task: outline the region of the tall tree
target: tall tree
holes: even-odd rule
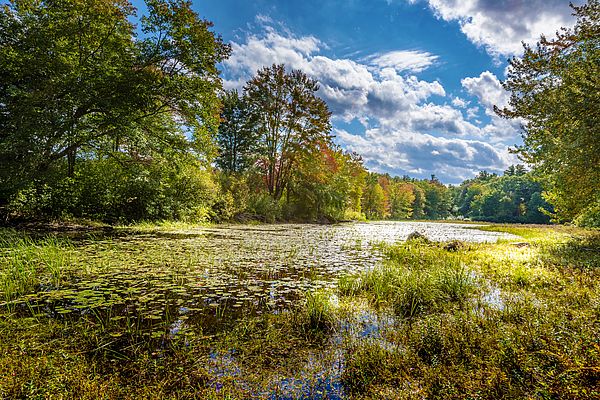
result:
[[[217,137],[217,141],[219,149],[219,154],[216,159],[216,163],[221,170],[230,173],[238,173],[243,172],[249,168],[255,160],[256,156],[257,138],[256,127],[251,114],[244,98],[240,96],[236,90],[225,91],[221,98],[223,106],[221,113],[221,122],[219,126]]]
[[[553,39],[542,37],[535,47],[525,45],[523,56],[511,59],[507,77],[503,85],[511,94],[509,106],[503,109],[496,109],[498,114],[507,118],[517,118],[523,121],[523,132],[524,144],[516,150],[523,160],[533,165],[537,172],[549,182],[549,198],[554,205],[559,220],[571,220],[589,208],[600,203],[600,6],[599,0],[588,0],[587,4],[580,6],[572,6],[577,22],[573,29],[561,29]]]
[[[244,89],[249,104],[257,122],[262,158],[266,186],[269,193],[275,200],[279,200],[287,187],[293,169],[297,163],[301,152],[318,151],[320,143],[330,143],[330,113],[325,102],[315,95],[318,89],[318,83],[297,69],[287,73],[284,65],[275,65],[259,70],[256,76],[247,83]]]
[[[415,200],[414,185],[406,182],[393,182],[391,186],[390,195],[390,217],[394,219],[406,219],[412,216],[412,207]]]
[[[192,148],[205,156],[210,149],[210,136],[217,130],[219,106],[216,91],[222,86],[216,65],[228,55],[229,49],[220,38],[210,31],[211,23],[201,19],[192,11],[190,2],[179,0],[147,0],[148,13],[141,20],[142,36],[131,21],[135,16],[135,9],[127,0],[49,0],[13,0],[0,8],[0,171],[3,189],[9,191],[34,177],[38,177],[58,162],[66,160],[67,175],[73,175],[75,162],[79,154],[87,158],[94,152],[138,155],[143,152],[165,148],[185,151]]]

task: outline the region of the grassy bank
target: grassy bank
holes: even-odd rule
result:
[[[436,244],[418,240],[384,248],[388,260],[372,271],[342,280],[339,289],[345,296],[363,296],[377,309],[398,316],[396,324],[383,333],[386,345],[363,342],[348,348],[343,379],[349,392],[359,398],[509,398],[572,399],[597,398],[600,394],[600,239],[599,233],[563,227],[494,226],[487,229],[521,235],[527,241],[490,244]]]
[[[374,251],[383,254],[383,261],[365,272],[341,276],[335,289],[319,289],[300,295],[287,306],[277,307],[254,296],[241,268],[225,271],[247,287],[226,287],[235,292],[230,297],[225,288],[205,279],[198,264],[221,268],[206,248],[199,247],[193,234],[181,235],[186,226],[121,228],[109,236],[92,232],[77,236],[29,234],[12,230],[0,230],[0,398],[210,398],[407,398],[556,398],[589,399],[600,396],[600,233],[572,228],[528,226],[494,226],[486,228],[520,235],[522,239],[491,244],[433,243],[420,239],[392,245],[379,245]],[[280,262],[291,263],[292,254],[283,254]],[[259,270],[277,280],[278,272]]]

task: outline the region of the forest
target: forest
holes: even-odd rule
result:
[[[241,49],[219,35],[219,28],[197,11],[212,5],[230,18],[264,2],[221,0],[212,3],[185,0],[13,0],[0,2],[0,399],[600,399],[600,0],[562,4],[574,22],[534,43],[522,42],[522,51],[510,58],[502,81],[487,80],[503,89],[505,96],[479,97],[479,103],[498,103],[478,112],[499,126],[519,127],[522,140],[508,150],[492,135],[457,140],[421,135],[451,145],[459,160],[487,157],[469,146],[475,142],[494,156],[494,145],[515,156],[470,163],[467,171],[458,164],[431,164],[433,169],[403,169],[419,176],[393,176],[364,156],[345,148],[324,80],[282,63],[266,63],[251,49],[257,65],[233,90],[222,69]],[[390,29],[401,19],[412,33],[433,38],[432,48],[452,42],[464,54],[439,59],[432,52],[401,51],[377,57],[381,64],[399,55],[432,65],[436,71],[467,66],[481,72],[475,58],[485,59],[488,66],[498,62],[498,54],[472,41],[473,23],[500,27],[504,39],[528,29],[537,31],[539,21],[559,21],[560,2],[381,1],[383,19],[371,16],[377,2],[319,0],[319,5],[335,9],[335,18],[343,19],[357,10],[370,28]],[[274,2],[292,15],[322,25],[310,2]],[[440,82],[404,78],[387,66],[378,72],[426,91],[444,92]],[[326,46],[314,37],[290,37],[305,57],[314,46]],[[473,112],[446,93],[443,101],[456,101],[458,114]],[[271,30],[274,52],[284,53]],[[253,13],[254,20],[268,21],[270,17]],[[375,59],[363,59],[366,73]],[[339,60],[344,65],[359,65],[350,59]],[[452,165],[451,174],[436,165]],[[423,108],[446,109],[428,102]]]
[[[244,87],[243,92],[223,90],[218,66],[232,51],[211,28],[211,23],[199,17],[187,2],[148,1],[149,14],[137,26],[130,21],[135,9],[126,2],[95,1],[86,3],[17,1],[3,7],[0,49],[2,75],[0,91],[0,213],[4,221],[83,219],[116,223],[168,220],[194,222],[257,221],[333,221],[375,219],[469,219],[485,221],[530,223],[573,222],[593,227],[598,225],[598,144],[595,112],[567,111],[581,118],[574,122],[564,117],[565,107],[585,107],[597,98],[572,99],[597,76],[597,51],[590,42],[588,30],[596,28],[590,17],[583,17],[577,31],[527,49],[524,58],[511,60],[511,71],[504,85],[512,94],[510,108],[496,111],[505,118],[522,118],[530,122],[523,126],[524,145],[515,150],[529,166],[513,165],[500,176],[483,171],[457,186],[444,185],[434,177],[424,180],[378,174],[366,170],[360,155],[342,150],[331,135],[331,114],[326,103],[318,97],[319,84],[300,70],[289,70],[283,65],[264,66]],[[553,73],[543,80],[537,78],[540,61]],[[559,143],[574,140],[580,143],[575,153]],[[551,77],[566,83],[555,87],[548,84]],[[545,122],[552,121],[552,136],[547,135]],[[585,91],[585,96],[597,96],[596,91]]]

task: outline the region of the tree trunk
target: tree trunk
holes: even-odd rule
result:
[[[74,148],[68,152],[67,154],[68,168],[67,175],[70,179],[74,176],[74,172],[76,156],[77,149],[75,148]]]

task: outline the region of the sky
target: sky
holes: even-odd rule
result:
[[[494,114],[493,106],[506,106],[509,97],[499,82],[505,78],[509,58],[522,54],[522,42],[533,44],[544,34],[551,37],[561,27],[570,27],[575,23],[567,0],[207,0],[193,1],[193,7],[202,17],[214,23],[213,30],[232,46],[232,55],[220,66],[225,87],[242,89],[244,84],[261,67],[284,62],[288,68],[300,69],[320,83],[318,95],[326,101],[332,113],[334,141],[346,150],[361,153],[366,167],[371,171],[422,178],[435,175],[444,183],[455,184],[472,177],[482,170],[499,173],[519,160],[508,149],[521,143],[520,122],[504,120]]]

